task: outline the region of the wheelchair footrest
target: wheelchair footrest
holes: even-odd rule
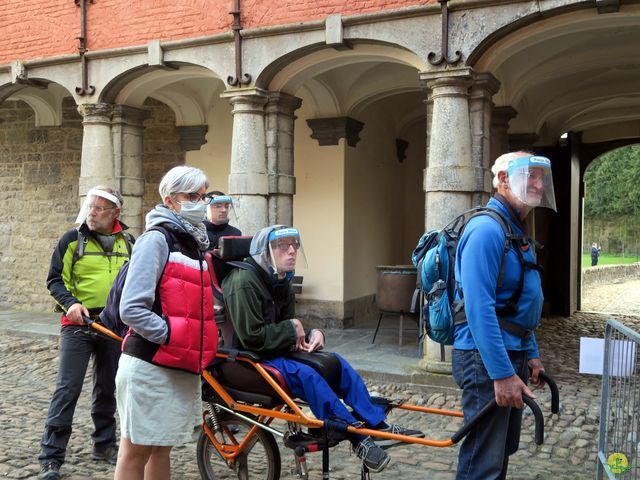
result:
[[[324,429],[310,429],[310,433],[298,432],[285,434],[284,441],[285,446],[294,450],[302,448],[306,452],[311,452],[322,451],[325,444],[324,433]],[[342,441],[348,438],[348,434],[344,432],[329,432],[328,441],[329,448],[336,446]]]

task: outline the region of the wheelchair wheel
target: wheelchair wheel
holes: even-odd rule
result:
[[[202,480],[220,480],[224,479],[251,480],[280,480],[281,460],[278,446],[272,434],[265,430],[258,428],[248,444],[244,452],[238,456],[233,464],[229,464],[218,452],[203,429],[197,443],[197,461]],[[219,422],[223,430],[216,436],[222,444],[231,445],[238,445],[243,442],[253,425],[247,420],[231,415],[219,416]]]

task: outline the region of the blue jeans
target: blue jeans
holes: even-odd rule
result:
[[[88,326],[65,325],[61,328],[59,349],[60,361],[56,388],[51,401],[41,442],[41,450],[38,459],[41,464],[54,463],[60,465],[64,462],[66,449],[72,430],[72,423],[76,405],[81,392],[86,371],[91,357],[94,357],[92,402],[91,415],[95,427],[92,437],[94,444],[103,448],[116,443],[116,429],[115,412],[116,408],[115,391],[115,376],[120,355],[120,346],[115,342],[98,336],[90,331]]]
[[[498,407],[491,415],[477,425],[465,438],[460,448],[456,480],[489,480],[506,478],[509,456],[518,450],[522,416],[522,409],[507,407]],[[452,356],[453,378],[462,390],[462,406],[466,423],[485,405],[495,397],[494,387],[478,351],[454,349]],[[509,351],[509,356],[516,373],[526,384],[528,375],[527,366],[527,352]]]
[[[321,420],[333,418],[339,418],[350,424],[363,420],[368,428],[373,428],[385,420],[384,409],[373,403],[366,386],[358,373],[341,357],[334,353],[341,363],[340,392],[346,404],[353,408],[355,416],[344,405],[322,376],[312,368],[302,363],[280,357],[268,361],[263,363],[271,365],[281,372],[289,389],[294,396],[307,401],[314,415]]]

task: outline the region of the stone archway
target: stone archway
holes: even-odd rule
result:
[[[636,137],[640,128],[640,85],[637,80],[640,74],[640,55],[635,47],[640,41],[640,32],[637,27],[640,16],[640,6],[625,5],[620,12],[602,13],[594,8],[571,11],[556,10],[554,15],[547,18],[538,16],[516,22],[495,32],[486,38],[468,58],[474,69],[491,72],[500,82],[501,88],[493,99],[498,110],[510,109],[514,117],[508,126],[508,143],[511,148],[524,148],[547,154],[552,158],[559,214],[551,215],[546,212],[536,212],[534,220],[538,239],[547,245],[547,263],[552,266],[553,272],[546,271],[545,286],[551,312],[568,315],[579,307],[580,268],[582,173],[590,160],[588,151],[600,144]],[[566,132],[570,132],[566,141],[559,138]]]
[[[402,47],[379,42],[350,40],[348,49],[337,49],[326,46],[289,53],[285,61],[278,59],[257,77],[255,84],[269,95],[285,94],[302,100],[295,123],[295,155],[291,156],[288,174],[295,177],[293,221],[303,234],[309,268],[300,272],[305,276],[305,285],[297,303],[305,317],[325,324],[347,326],[375,318],[373,299],[376,289],[376,265],[409,263],[411,250],[423,230],[424,214],[423,169],[425,165],[426,94],[420,82],[419,71],[425,68],[418,56]]]
[[[163,67],[137,66],[123,71],[105,84],[98,94],[98,103],[83,104],[79,107],[84,116],[85,142],[83,146],[81,194],[94,184],[107,181],[118,186],[128,205],[127,219],[138,234],[143,228],[143,216],[158,200],[155,188],[163,173],[173,165],[185,163],[200,167],[207,173],[218,173],[215,179],[211,179],[217,188],[225,189],[220,183],[227,181],[224,171],[228,171],[228,161],[226,157],[215,158],[215,164],[208,154],[217,149],[223,151],[230,139],[218,136],[218,124],[226,125],[228,110],[219,96],[224,87],[218,76],[207,68],[182,62],[174,62]],[[202,146],[208,142],[208,136],[218,141],[203,151]],[[164,147],[147,148],[153,142]],[[153,138],[145,138],[146,127]],[[146,157],[155,159],[148,162]]]
[[[46,288],[46,278],[51,254],[59,236],[71,227],[77,213],[77,184],[73,180],[79,176],[82,135],[81,120],[70,92],[55,82],[44,80],[33,85],[11,84],[0,86],[0,158],[0,274],[1,308],[40,310],[51,310],[52,304]]]

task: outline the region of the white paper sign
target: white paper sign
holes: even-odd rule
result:
[[[611,341],[610,352],[609,372],[611,376],[627,376],[631,375],[635,372],[636,362],[636,345],[633,341],[617,340]],[[604,363],[604,339],[598,338],[581,337],[580,342],[580,352],[579,373],[602,375]]]

